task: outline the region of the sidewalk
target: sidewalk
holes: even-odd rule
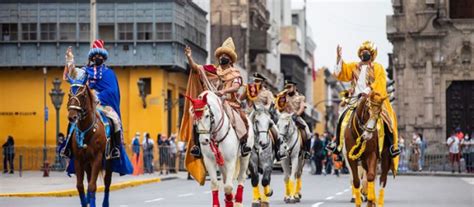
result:
[[[449,171],[421,171],[416,172],[411,171],[407,172],[399,172],[398,175],[403,176],[431,176],[450,177],[474,177],[474,173],[464,173],[466,172],[459,173],[457,172],[453,173]],[[391,172],[390,173],[391,175]]]
[[[10,174],[0,174],[0,197],[26,197],[49,196],[61,197],[77,195],[76,184],[76,178],[74,174],[69,178],[65,172],[50,172],[50,177],[42,177],[43,172],[39,171],[25,171],[20,178],[18,172],[12,175]],[[176,174],[172,174],[160,176],[159,173],[149,174],[137,176],[128,175],[124,176],[120,176],[115,173],[113,174],[112,181],[111,191],[152,183],[157,183],[162,181],[181,178],[185,179],[187,176],[187,172],[179,172]],[[103,175],[100,174],[97,182],[98,188],[98,192],[103,192]],[[87,189],[87,182],[84,181],[85,188]]]

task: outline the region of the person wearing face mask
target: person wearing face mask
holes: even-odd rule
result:
[[[216,65],[199,65],[194,62],[190,47],[185,47],[185,54],[188,60],[188,62],[193,71],[195,71],[199,74],[196,76],[191,75],[188,84],[188,89],[186,95],[191,97],[195,97],[204,90],[214,90],[216,95],[223,98],[224,102],[223,107],[225,112],[231,119],[231,123],[236,132],[241,144],[241,154],[247,156],[252,149],[246,145],[248,134],[248,121],[245,112],[242,110],[240,102],[237,95],[238,90],[243,84],[239,69],[234,67],[234,64],[237,60],[234,43],[231,37],[228,37],[223,43],[221,47],[217,48],[214,54],[218,64]],[[193,131],[192,140],[193,143],[190,150],[190,154],[198,158],[201,156],[201,152],[198,140],[198,135],[194,126],[192,130]],[[181,130],[187,131],[187,127],[184,123]],[[201,80],[200,84],[195,83],[196,79]],[[183,122],[186,121],[187,117],[183,117]],[[184,131],[179,134],[185,134]]]
[[[285,111],[291,114],[293,114],[292,117],[298,128],[304,132],[302,135],[303,139],[303,143],[302,147],[303,153],[305,159],[310,159],[310,142],[312,134],[309,127],[303,117],[306,106],[305,100],[305,96],[301,94],[297,91],[296,84],[295,82],[286,79],[285,84],[285,88],[277,97],[277,105],[280,111]]]
[[[86,84],[93,90],[96,97],[97,104],[96,108],[112,120],[114,128],[111,137],[107,139],[106,155],[105,156],[107,160],[112,160],[113,171],[122,174],[133,174],[133,168],[123,145],[123,133],[121,121],[120,104],[120,91],[118,81],[115,72],[104,63],[108,57],[108,53],[104,46],[104,41],[99,39],[94,41],[92,47],[88,53],[88,65],[81,68],[75,68],[74,57],[71,46],[69,47],[66,53],[66,65],[63,74],[63,79],[72,84]],[[83,71],[82,77],[77,77],[77,71]]]
[[[361,60],[357,62],[345,62],[342,58],[342,49],[338,44],[337,49],[337,63],[332,72],[335,77],[340,81],[351,82],[351,87],[346,94],[349,99],[347,107],[344,110],[340,117],[337,132],[338,132],[337,147],[332,148],[333,151],[341,151],[342,149],[343,136],[342,135],[348,120],[352,112],[351,106],[357,103],[360,97],[364,96],[367,97],[371,92],[375,92],[379,94],[383,97],[387,97],[386,82],[387,77],[383,66],[375,61],[377,54],[377,48],[371,41],[365,41],[359,48],[357,54]],[[398,156],[400,152],[398,148],[398,132],[396,115],[390,103],[389,99],[386,99],[383,104],[380,116],[384,124],[379,128],[385,132],[380,134],[385,134],[384,140],[390,144],[390,153],[394,161],[395,166],[398,166]]]

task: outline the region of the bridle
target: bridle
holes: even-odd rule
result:
[[[261,137],[258,135],[262,134],[266,134],[267,138],[269,135],[269,131],[272,126],[272,123],[271,123],[267,126],[269,127],[265,130],[259,130],[258,125],[259,124],[254,124],[254,132],[256,136],[257,137]],[[254,109],[255,109],[253,113],[257,113],[256,114],[252,114],[253,119],[255,119],[255,117],[262,113],[264,113],[268,115],[268,119],[271,120],[271,119],[270,115],[266,113],[263,109],[258,109],[254,107]],[[264,150],[268,147],[269,147],[271,140],[269,140],[269,141],[266,145],[262,146],[261,145],[263,151]],[[258,120],[254,120],[254,121],[258,123]]]
[[[295,132],[299,131],[298,130],[295,124],[291,119],[291,116],[289,116],[281,120],[289,121],[288,122],[288,131],[287,129],[285,133],[279,133],[280,136],[283,137],[284,141],[287,142],[289,138],[293,137]],[[295,141],[289,149],[288,151],[291,152],[294,148],[296,145],[298,141],[298,139],[295,140]],[[290,128],[292,129],[290,133],[289,134]]]
[[[97,123],[96,113],[94,113],[92,123],[85,130],[81,130],[78,126],[78,121],[82,121],[88,116],[89,112],[83,105],[85,103],[86,93],[88,91],[87,85],[79,84],[72,84],[69,94],[70,97],[68,103],[68,110],[75,110],[79,111],[79,119],[72,123],[69,134],[71,135],[75,130],[77,143],[80,148],[84,148],[88,146],[83,143],[86,134],[94,128],[94,130]],[[78,87],[76,93],[73,92],[73,86]],[[91,102],[91,110],[94,110],[94,103]],[[76,100],[77,104],[71,104],[72,100]],[[88,95],[91,96],[90,92]]]
[[[207,103],[204,107],[198,109],[194,109],[192,110],[199,111],[204,111],[208,110],[209,112],[210,124],[208,129],[203,129],[201,128],[205,128],[202,123],[201,121],[202,117],[198,118],[195,119],[195,125],[198,125],[196,133],[201,134],[209,134],[212,140],[213,140],[218,143],[221,143],[227,136],[230,130],[230,123],[228,126],[224,135],[223,137],[217,138],[217,134],[222,128],[224,124],[224,120],[225,116],[222,104],[218,104],[221,114],[221,118],[217,124],[217,125],[214,129],[213,127],[215,124],[215,116],[211,109],[210,111],[210,107]]]

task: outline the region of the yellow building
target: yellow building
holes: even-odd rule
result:
[[[121,109],[125,142],[129,143],[135,132],[149,132],[155,140],[158,132],[168,136],[168,127],[173,134],[178,132],[180,106],[179,101],[180,95],[185,93],[187,81],[187,74],[180,72],[169,72],[163,69],[150,67],[144,68],[115,67],[115,71],[119,81],[121,96]],[[44,141],[44,89],[43,85],[44,79],[43,71],[39,69],[25,68],[24,69],[0,70],[0,137],[14,136],[16,146],[41,147]],[[56,120],[56,113],[49,94],[53,86],[51,81],[55,78],[61,78],[62,68],[49,68],[47,75],[46,88],[46,102],[49,109],[49,119],[46,126],[47,136],[47,146],[55,146]],[[60,110],[60,131],[65,133],[67,125],[67,104],[69,85],[63,81],[61,88],[66,94]],[[139,93],[137,82],[141,78],[151,78],[151,92],[146,99],[148,107],[144,108]],[[171,112],[168,111],[167,102],[169,98],[171,102]]]
[[[313,90],[313,102],[317,111],[320,112],[321,116],[321,121],[317,123],[313,131],[320,134],[324,133],[326,124],[325,122],[326,108],[326,104],[325,104],[327,97],[325,80],[325,76],[324,74],[325,68],[320,68],[316,70],[316,78],[313,82],[312,84]]]

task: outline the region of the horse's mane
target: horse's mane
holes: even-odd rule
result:
[[[291,114],[286,112],[282,112],[280,115],[280,119],[287,119],[293,115]]]

